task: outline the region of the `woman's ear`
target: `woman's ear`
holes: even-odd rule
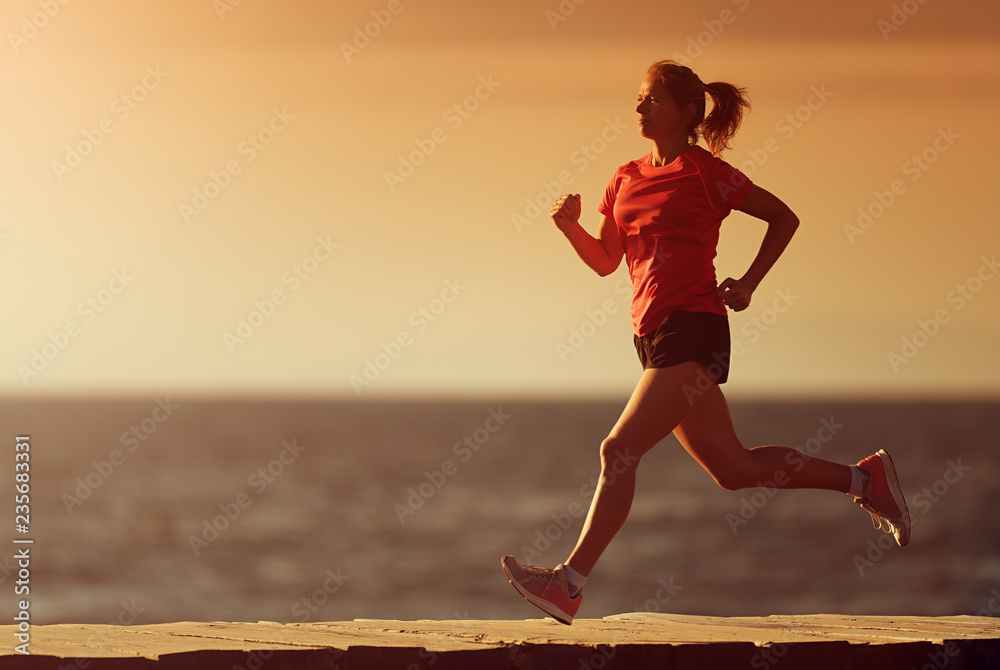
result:
[[[690,124],[695,115],[697,111],[696,104],[693,102],[691,102],[686,105],[685,112],[685,123]]]

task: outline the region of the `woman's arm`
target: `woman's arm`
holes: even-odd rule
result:
[[[581,208],[579,195],[563,195],[553,203],[550,213],[557,226],[565,235],[583,261],[600,276],[607,276],[617,269],[624,254],[617,226],[614,219],[605,215],[600,221],[597,239],[585,231],[579,223],[579,219]]]
[[[777,197],[760,187],[755,185],[738,210],[767,222],[767,229],[756,257],[747,271],[740,279],[727,278],[720,285],[720,295],[727,306],[735,311],[741,311],[749,305],[752,294],[787,246],[799,224],[797,216]]]

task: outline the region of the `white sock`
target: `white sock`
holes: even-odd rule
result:
[[[848,494],[858,498],[863,497],[866,488],[870,480],[870,473],[862,469],[855,465],[850,466],[852,480]]]
[[[579,595],[587,580],[587,576],[582,575],[567,564],[563,564],[563,569],[566,575],[569,588],[569,595],[574,598]]]

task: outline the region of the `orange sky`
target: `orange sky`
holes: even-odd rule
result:
[[[650,61],[678,54],[707,80],[727,79],[747,87],[755,105],[727,159],[791,205],[802,221],[798,235],[746,311],[731,318],[736,358],[729,394],[994,394],[998,392],[998,208],[994,201],[1000,93],[1000,9],[988,2],[925,3],[910,14],[868,0],[833,4],[727,0],[676,9],[663,3],[562,3],[530,3],[431,5],[413,2],[170,3],[93,1],[61,5],[17,0],[4,4],[0,84],[4,89],[0,269],[8,289],[0,298],[6,329],[0,384],[7,394],[86,392],[316,393],[375,398],[398,394],[625,394],[640,372],[631,343],[625,268],[603,280],[588,272],[546,216],[533,214],[532,199],[547,204],[549,186],[583,194],[586,226],[597,224],[596,204],[615,167],[650,150],[635,128],[634,93]],[[724,225],[717,267],[722,277],[743,273],[764,231],[760,223],[736,213]]]

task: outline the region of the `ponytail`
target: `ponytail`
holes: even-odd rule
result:
[[[726,82],[714,82],[706,85],[706,91],[713,101],[713,107],[711,112],[701,124],[701,132],[713,155],[719,156],[730,148],[730,144],[742,121],[745,109],[749,110],[751,105],[745,89],[738,87]]]
[[[745,89],[726,82],[715,82],[706,85],[691,69],[672,60],[654,62],[647,72],[664,83],[682,109],[689,104],[694,104],[695,111],[687,130],[689,144],[697,144],[699,137],[703,137],[713,155],[718,156],[727,151],[743,119],[744,111],[750,109],[750,101]],[[706,95],[712,98],[713,106],[706,119]]]

